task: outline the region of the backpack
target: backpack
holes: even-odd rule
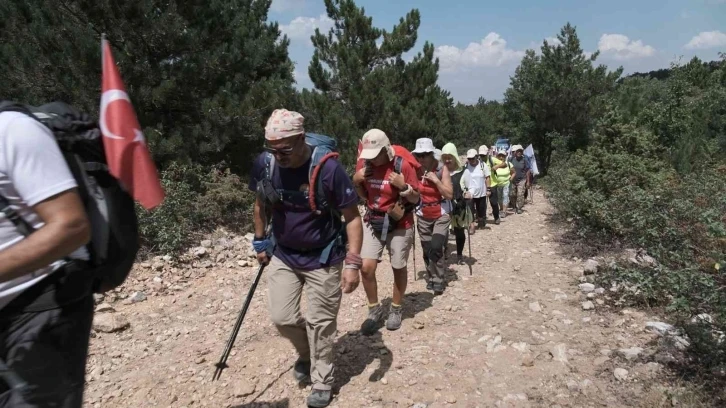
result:
[[[308,204],[312,212],[319,216],[330,216],[337,228],[333,238],[322,251],[319,263],[326,265],[333,248],[337,245],[345,245],[347,240],[346,223],[341,219],[342,213],[330,205],[328,198],[320,178],[322,174],[321,170],[328,159],[337,159],[339,155],[337,144],[335,140],[328,136],[312,133],[305,133],[305,142],[312,150],[309,172]],[[274,190],[278,197],[282,195],[283,191],[272,188],[272,179],[277,166],[274,155],[267,151],[264,158],[265,166],[265,181],[268,185],[267,190]],[[279,198],[271,199],[267,193],[269,202],[278,202]],[[274,236],[270,235],[270,239],[274,240]]]
[[[37,120],[48,128],[53,135],[78,186],[79,193],[91,226],[91,239],[86,248],[90,256],[90,266],[93,270],[93,279],[92,290],[96,293],[102,293],[120,286],[128,277],[140,247],[138,224],[134,200],[117,179],[109,173],[103,143],[103,138],[96,120],[85,114],[62,102],[54,102],[38,107],[27,106],[6,101],[0,103],[0,112],[10,111],[21,112]],[[34,232],[33,228],[14,211],[5,197],[0,196],[0,206],[4,207],[1,211],[13,222],[21,233],[26,236]]]

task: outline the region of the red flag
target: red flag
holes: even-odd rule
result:
[[[135,200],[148,210],[157,206],[164,200],[165,194],[161,185],[156,167],[152,159],[132,105],[123,83],[112,55],[110,46],[107,40],[102,39],[102,58],[103,62],[102,89],[99,124],[104,138],[104,148],[110,173],[120,181]]]

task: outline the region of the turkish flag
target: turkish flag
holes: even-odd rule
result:
[[[161,185],[157,170],[151,156],[129,97],[126,91],[113,57],[108,40],[102,39],[102,59],[103,63],[102,90],[99,125],[104,138],[103,142],[108,166],[110,173],[120,181],[134,199],[148,210],[161,204],[165,197],[164,191]]]

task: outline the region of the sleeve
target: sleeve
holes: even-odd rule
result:
[[[351,207],[357,205],[358,201],[358,197],[353,186],[352,181],[341,164],[337,160],[331,159],[325,162],[324,172],[330,175],[323,178],[325,190],[329,193],[329,197],[333,198],[334,207],[339,210]]]
[[[467,175],[466,172],[465,174],[466,170],[462,170],[462,175],[460,179],[460,186],[462,190],[463,191],[467,190],[466,179]]]
[[[24,117],[13,120],[8,126],[6,134],[2,141],[2,147],[7,168],[7,174],[19,196],[31,207],[53,196],[71,189],[77,187],[77,183],[70,170],[53,136],[47,128],[37,121],[28,117]]]
[[[488,166],[489,165],[483,164],[482,163],[481,167],[485,178],[491,176],[491,172]]]
[[[265,164],[264,153],[260,154],[254,162],[252,168],[250,172],[250,177],[248,187],[251,192],[256,192],[257,188],[257,184],[259,180],[261,180],[264,170]]]
[[[409,163],[404,160],[402,168],[402,175],[404,176],[405,182],[411,186],[414,190],[418,190],[419,188],[418,178],[415,170],[413,166]]]

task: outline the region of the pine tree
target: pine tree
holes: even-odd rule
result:
[[[259,146],[265,121],[273,109],[286,105],[294,93],[291,61],[287,52],[289,41],[280,35],[277,23],[267,23],[267,15],[272,0],[163,1],[143,0],[120,2],[105,0],[6,0],[0,3],[0,61],[4,69],[0,92],[4,97],[38,105],[51,100],[63,100],[91,113],[97,112],[100,96],[100,75],[101,71],[100,34],[105,33],[111,45],[129,94],[155,158],[162,163],[174,160],[211,164],[225,161],[240,172],[249,166],[249,156],[258,149],[250,149],[251,145]]]

